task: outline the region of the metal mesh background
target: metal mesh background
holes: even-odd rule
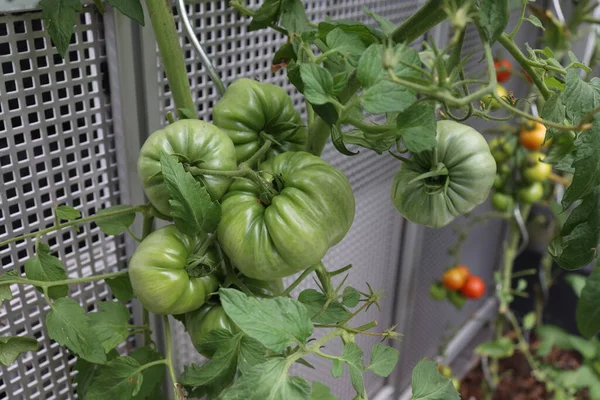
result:
[[[0,240],[52,226],[54,222],[52,208],[60,204],[72,205],[87,216],[106,206],[118,204],[120,196],[119,177],[116,168],[116,153],[107,80],[105,75],[106,57],[102,17],[95,12],[85,11],[80,16],[66,62],[60,58],[43,28],[43,24],[37,12],[0,16],[0,176],[2,188],[0,192]],[[43,299],[34,288],[13,285],[14,299],[4,302],[0,308],[0,336],[24,335],[35,338],[41,343],[38,353],[27,353],[9,367],[0,367],[0,399],[74,399],[70,368],[75,360],[66,350],[46,337],[42,324],[47,308]],[[105,237],[95,225],[85,224],[80,231],[67,230],[44,236],[65,265],[70,278],[114,271],[126,257],[122,238]],[[21,242],[0,248],[2,270],[23,269],[23,263],[33,252],[31,241]],[[71,286],[71,293],[89,312],[95,302],[108,299],[109,293],[103,283],[90,283]]]
[[[329,143],[322,156],[330,163],[343,171],[350,180],[356,197],[356,216],[352,229],[342,243],[331,249],[325,260],[326,265],[333,270],[353,262],[354,267],[348,283],[363,291],[367,289],[363,282],[368,281],[375,289],[384,289],[388,296],[382,303],[382,314],[373,308],[356,320],[357,325],[377,319],[382,330],[393,325],[392,316],[396,283],[401,219],[391,203],[389,195],[393,174],[398,167],[398,162],[390,156],[379,156],[365,149],[356,157],[349,157],[339,154]],[[301,95],[288,83],[284,71],[273,74],[270,70],[272,57],[275,52],[284,42],[282,35],[271,31],[248,32],[249,19],[241,17],[223,2],[214,0],[187,6],[187,11],[197,35],[227,85],[239,77],[248,77],[283,86],[293,98],[298,110],[305,111]],[[322,20],[327,14],[333,18],[354,19],[369,22],[361,9],[365,6],[397,23],[408,16],[418,8],[418,1],[343,0],[323,1],[304,1],[309,19]],[[182,39],[190,79],[199,117],[210,121],[213,103],[219,98],[217,94],[194,53],[187,39]],[[329,373],[331,362],[317,358],[308,360],[314,363],[316,371],[303,367],[296,368],[295,372],[310,380],[319,380],[330,385],[334,393],[342,399],[348,399],[354,396],[348,377],[333,380]],[[181,324],[174,322],[176,329],[175,333],[177,365],[181,371],[184,365],[201,362],[202,358],[197,354]],[[174,109],[157,53],[159,106],[162,117],[161,124],[166,124],[165,113]],[[384,384],[384,379],[371,375],[366,382],[369,393],[375,393]],[[328,346],[327,352],[341,353],[341,341],[339,346]],[[246,3],[247,7],[257,7],[262,1],[253,0]],[[375,343],[377,339],[364,341],[361,337],[360,344]],[[308,280],[299,290],[312,286]],[[181,33],[181,24],[177,22],[178,29]]]

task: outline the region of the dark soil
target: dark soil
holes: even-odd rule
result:
[[[493,400],[538,400],[553,399],[553,394],[546,391],[545,385],[534,378],[531,374],[531,370],[524,355],[518,351],[512,356],[500,361],[500,374],[502,378],[493,397]],[[486,384],[480,362],[474,368],[465,375],[460,384],[460,393],[463,400],[483,400],[485,391],[484,387]],[[579,367],[582,361],[581,355],[574,351],[564,351],[555,347],[544,361],[556,368],[565,369],[575,369]],[[578,395],[578,400],[587,400],[591,398],[583,392]],[[536,343],[532,343],[533,351]]]

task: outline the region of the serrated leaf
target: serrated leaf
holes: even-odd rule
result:
[[[96,225],[107,235],[117,235],[121,233],[131,226],[135,220],[136,214],[135,212],[131,212],[107,217],[99,218],[95,220]],[[96,214],[98,217],[115,212],[127,209],[132,207],[125,205],[118,205],[99,210]]]
[[[458,309],[460,310],[464,305],[467,299],[458,292],[454,291],[448,291],[447,293],[447,297],[450,302]]]
[[[282,0],[282,5],[280,9],[281,14],[280,21],[280,25],[284,27],[288,33],[302,34],[310,29],[304,6],[301,0]]]
[[[45,27],[56,47],[59,54],[64,57],[72,37],[74,30],[74,26],[77,22],[77,19],[82,9],[80,0],[41,0],[39,6],[42,10],[41,16],[44,21]]]
[[[60,298],[52,303],[52,308],[46,316],[46,327],[48,334],[51,339],[68,348],[82,358],[93,363],[104,364],[106,361],[106,356],[104,350],[95,334],[91,329],[89,323],[89,318],[79,304],[74,300],[70,298]]]
[[[304,87],[304,95],[309,102],[316,105],[324,104],[330,102],[333,91],[333,77],[326,69],[315,64],[300,64],[300,73]]]
[[[220,220],[221,214],[221,209],[219,205],[211,200],[210,196],[206,188],[199,182],[188,172],[186,172],[182,164],[173,157],[163,154],[160,159],[163,177],[169,192],[169,199],[175,224],[180,231],[188,235],[197,235],[201,233],[211,233],[215,231]]]
[[[576,317],[578,327],[583,336],[590,338],[600,331],[600,268],[598,263],[588,278],[584,287],[581,292],[581,295],[577,306]]]
[[[268,25],[277,21],[279,16],[282,0],[265,0],[262,4],[260,8],[256,11],[251,22],[249,26],[250,31],[262,29],[267,27]]]
[[[2,281],[7,281],[12,280],[19,277],[19,272],[16,270],[12,270],[7,272],[0,275],[0,304],[5,300],[10,300],[14,297],[11,289],[10,284],[3,284]]]
[[[436,134],[436,127],[435,110],[433,105],[429,103],[418,103],[398,114],[396,119],[398,132],[396,133],[401,136],[404,144],[409,151],[415,153],[433,149],[437,145]]]
[[[242,374],[247,373],[255,366],[267,361],[267,350],[263,344],[256,340],[246,335],[242,337],[240,349],[238,356],[238,369]]]
[[[397,62],[394,68],[394,75],[401,78],[414,78],[419,76],[418,72],[406,65],[420,66],[420,60],[419,55],[415,49],[401,45],[396,45],[392,48],[384,48],[384,46],[379,44],[373,44],[363,53],[359,61],[357,69],[357,79],[366,87],[370,87],[383,80],[389,80],[389,72],[383,68],[383,62],[384,50],[388,53],[387,57],[393,60],[402,60],[402,63]]]
[[[340,400],[330,392],[330,388],[323,383],[316,381],[312,381],[312,388],[310,396],[310,400]]]
[[[375,114],[381,114],[391,112],[399,112],[403,111],[412,105],[416,101],[416,97],[414,93],[406,88],[398,84],[388,80],[382,80],[364,91],[361,97],[362,103],[366,111]]]
[[[120,302],[124,303],[128,302],[135,297],[129,276],[125,275],[109,279],[105,281],[110,288],[112,293]]]
[[[33,338],[18,336],[9,336],[7,337],[0,337],[0,365],[8,366],[15,362],[20,355],[29,351],[36,351],[40,344]]]
[[[357,35],[366,46],[379,42],[383,38],[381,34],[372,28],[364,24],[357,21],[343,20],[337,19],[339,20],[329,20],[319,23],[318,28],[319,36],[323,38],[332,30],[338,28],[342,29],[345,33]]]
[[[344,348],[339,360],[347,365],[352,385],[356,392],[360,395],[362,395],[365,389],[363,377],[364,367],[362,358],[363,356],[363,350],[355,343],[349,342],[344,345]]]
[[[134,358],[127,356],[123,356],[115,359],[109,362],[99,370],[97,375],[90,385],[87,392],[86,400],[104,400],[108,399],[117,400],[129,400],[139,392],[142,386],[143,380],[143,376],[140,370],[141,366]]]
[[[73,367],[73,369],[77,371],[74,381],[77,385],[76,390],[79,398],[86,399],[86,394],[88,389],[98,372],[103,366],[102,364],[91,363],[79,357]],[[111,361],[119,357],[119,353],[114,349],[107,354],[107,361]]]
[[[326,301],[325,295],[313,289],[308,289],[301,292],[298,299],[306,307],[314,322],[326,324],[335,324],[345,320],[351,317],[351,315],[349,311],[345,309],[343,305],[336,301],[331,302],[326,309],[322,309],[325,305]]]
[[[545,29],[539,18],[532,14],[527,17],[523,19],[527,21],[528,21],[535,26],[545,31]]]
[[[494,358],[504,358],[512,356],[514,353],[515,347],[513,342],[510,338],[502,337],[502,338],[483,343],[476,347],[475,352],[476,354],[488,356]]]
[[[61,280],[65,280],[67,277],[65,268],[60,260],[51,254],[51,250],[49,246],[43,242],[38,245],[38,250],[37,254],[26,261],[24,265],[25,273],[28,279],[49,282]],[[48,294],[53,299],[68,296],[68,285],[61,285],[59,286],[53,286],[48,288]],[[37,289],[42,292],[41,288]]]
[[[346,148],[344,141],[344,137],[338,124],[336,124],[331,127],[331,139],[333,144],[337,151],[338,151],[342,154],[349,156],[353,156],[358,154],[358,152],[353,152]]]
[[[358,304],[360,300],[360,292],[354,288],[350,286],[348,286],[344,288],[344,289],[342,297],[342,304],[347,307],[352,308],[358,305]]]
[[[503,32],[509,21],[509,12],[508,1],[504,0],[487,0],[480,3],[479,15],[480,21],[480,25],[485,33],[490,44],[493,44]]]
[[[423,359],[413,368],[411,381],[412,395],[411,400],[460,400],[460,396],[454,387],[451,380],[441,375],[437,369],[438,364],[432,360]]]
[[[143,369],[142,373],[143,377],[142,385],[138,393],[133,398],[133,400],[141,400],[162,399],[162,382],[164,382],[166,365],[162,364],[158,364],[151,367]],[[139,347],[129,354],[129,356],[137,361],[141,365],[149,364],[149,363],[163,359],[163,357],[153,349],[147,346]]]
[[[288,298],[259,299],[248,296],[238,290],[221,288],[219,292],[221,301],[227,315],[244,333],[260,342],[274,352],[280,352],[293,343],[304,344],[313,332],[313,326],[308,311],[304,305],[298,301]]]
[[[372,347],[371,354],[371,361],[367,369],[380,376],[385,377],[389,376],[394,369],[399,359],[399,351],[394,348],[377,343]]]
[[[372,18],[377,22],[383,33],[386,37],[390,37],[395,30],[396,29],[396,25],[388,19],[368,9],[367,7],[363,6],[363,12]]]
[[[344,32],[341,28],[338,27],[330,31],[326,36],[326,42],[330,49],[329,51],[336,51],[341,55],[347,59],[351,66],[356,66],[361,55],[365,51],[365,47],[360,38],[356,35]]]
[[[302,378],[288,375],[289,366],[286,359],[273,359],[258,365],[253,369],[236,380],[232,387],[225,394],[222,400],[257,400],[274,399],[297,400],[309,400],[311,389],[309,384]]]
[[[340,378],[343,374],[344,369],[344,365],[341,360],[337,359],[334,359],[332,363],[331,373],[332,377],[336,378]]]
[[[581,365],[578,369],[572,370],[560,370],[556,375],[557,382],[563,387],[575,389],[588,389],[590,397],[588,398],[595,399],[600,398],[600,380],[598,379],[598,375],[589,365]],[[573,399],[570,395],[567,399]]]
[[[63,205],[56,207],[56,215],[59,220],[63,220],[70,221],[75,220],[81,217],[81,215],[80,211],[70,206]]]
[[[124,15],[130,18],[135,21],[142,26],[145,26],[144,13],[140,0],[106,0],[107,3],[118,10]]]
[[[553,347],[557,347],[564,350],[575,350],[582,354],[585,359],[593,359],[598,355],[599,349],[596,339],[592,340],[587,340],[577,335],[573,335],[558,327],[550,325],[542,325],[535,331],[539,342],[537,350],[537,354],[541,356],[545,356],[549,354]]]
[[[100,302],[98,305],[100,311],[89,314],[90,328],[95,332],[98,339],[107,353],[121,343],[126,340],[129,335],[129,323],[130,315],[129,311],[122,303],[116,302]]]

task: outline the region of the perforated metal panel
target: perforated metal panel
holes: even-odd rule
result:
[[[360,290],[366,290],[365,281],[369,282],[375,289],[384,289],[388,295],[382,303],[383,313],[379,313],[375,307],[356,320],[357,324],[377,320],[383,330],[394,324],[392,318],[397,272],[397,260],[399,249],[399,236],[402,220],[391,203],[389,195],[393,174],[400,164],[390,156],[380,156],[363,149],[358,156],[348,157],[340,154],[329,144],[325,149],[323,157],[346,174],[350,180],[356,197],[356,216],[352,229],[342,243],[331,249],[324,261],[329,268],[339,268],[350,263],[355,265],[348,283],[356,286]],[[187,6],[187,10],[197,35],[227,85],[239,77],[248,77],[282,86],[290,93],[298,110],[304,112],[302,97],[288,82],[284,70],[274,74],[270,71],[273,54],[284,42],[285,38],[277,32],[270,31],[248,32],[249,19],[241,17],[222,2],[213,0]],[[339,0],[329,1],[304,1],[307,14],[312,20],[322,20],[328,15],[333,18],[352,19],[372,23],[361,9],[365,6],[397,23],[408,16],[418,8],[418,1]],[[183,39],[186,63],[194,94],[194,98],[200,118],[210,121],[213,103],[218,100],[218,95],[191,47],[188,40]],[[320,380],[330,385],[336,395],[343,399],[354,397],[348,378],[334,379],[329,375],[330,362],[322,359],[311,359],[317,370],[301,367],[295,368],[295,372],[310,380]],[[177,364],[180,370],[187,364],[201,362],[201,358],[194,349],[181,324],[174,323],[177,328],[175,336]],[[165,113],[173,108],[168,87],[157,56],[160,124],[166,124]],[[372,375],[368,377],[366,384],[370,393],[374,393],[383,385],[384,379]],[[335,353],[341,353],[341,341],[339,346],[329,347],[325,350]],[[253,0],[245,3],[249,7],[258,7],[262,1]],[[361,338],[359,344],[371,344],[377,341]],[[313,285],[308,280],[298,291]],[[181,23],[177,28],[181,33]]]
[[[105,207],[119,203],[120,195],[119,178],[116,167],[116,153],[107,80],[105,73],[106,55],[102,17],[94,11],[85,11],[80,16],[66,62],[59,57],[45,32],[38,12],[0,16],[0,169],[2,188],[0,192],[0,240],[53,226],[52,208],[59,204],[69,204],[88,216]],[[48,339],[42,325],[47,310],[42,296],[33,288],[13,285],[14,299],[3,303],[0,309],[0,336],[23,335],[36,338],[40,343],[40,352],[24,354],[11,367],[0,367],[0,399],[74,399],[70,368],[75,359],[62,347]],[[95,225],[85,224],[80,231],[66,230],[43,237],[64,263],[70,278],[115,271],[126,257],[122,238],[105,237]],[[3,271],[22,270],[24,261],[33,254],[31,240],[0,248]],[[70,293],[89,311],[93,310],[93,304],[108,298],[109,294],[103,283],[90,283],[71,286]]]

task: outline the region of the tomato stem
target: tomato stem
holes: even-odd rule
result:
[[[172,344],[171,331],[169,319],[168,315],[163,316],[165,336],[166,348],[166,364],[168,368],[170,376],[174,386],[176,387],[177,381],[175,369],[173,363],[173,357]]]
[[[2,285],[19,284],[27,284],[45,289],[50,287],[90,282],[113,278],[127,275],[129,271],[125,270],[121,271],[78,278],[50,281],[31,280],[26,278],[18,277],[8,280],[4,280],[0,282]]]
[[[391,36],[396,43],[404,43],[409,44],[428,31],[446,19],[447,15],[442,6],[443,6],[444,2],[437,0],[429,0],[417,11],[394,30]]]
[[[311,266],[304,270],[300,276],[291,284],[286,288],[284,292],[282,292],[281,296],[290,296],[290,293],[303,281],[318,267],[320,263],[318,263]]]

